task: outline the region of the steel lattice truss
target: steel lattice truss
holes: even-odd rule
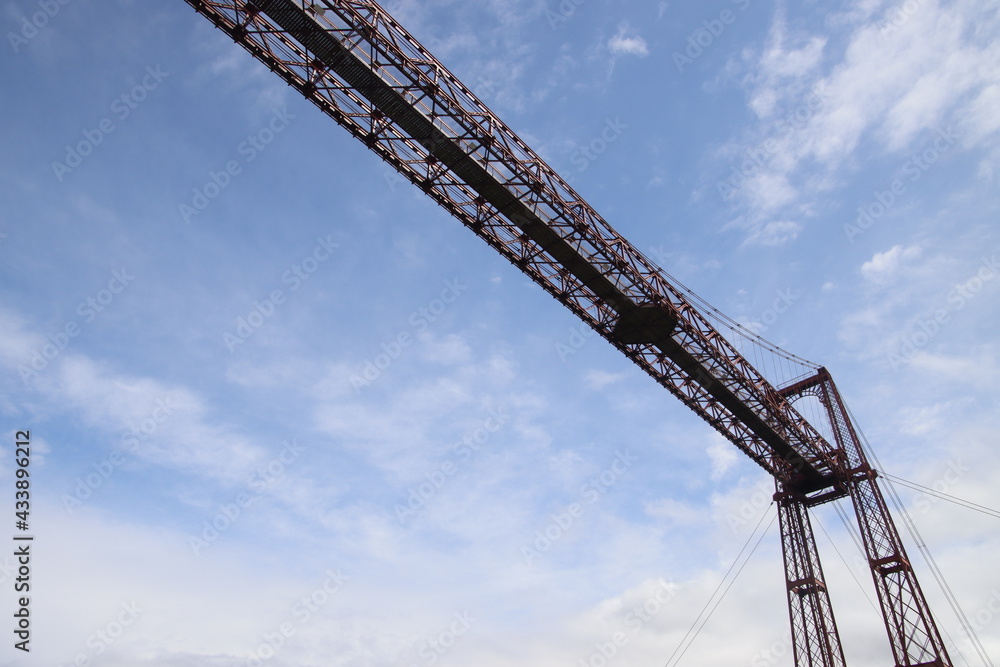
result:
[[[806,505],[778,482],[776,496],[782,539],[782,547],[786,576],[786,588],[792,632],[794,663],[799,667],[845,667],[845,661]]]
[[[193,0],[191,4],[507,258],[685,402],[771,474],[786,478],[796,473],[817,487],[828,484],[835,466],[821,437],[701,314],[663,276],[659,269],[609,226],[570,186],[374,2],[334,2],[311,4],[309,12],[291,0],[235,0],[208,2]]]
[[[801,580],[793,594],[802,604],[792,611],[793,634],[802,636],[803,665],[844,665],[805,506],[852,494],[860,509],[867,497],[852,477],[844,442],[828,443],[789,403],[795,392],[779,391],[766,380],[655,265],[607,224],[572,188],[386,12],[372,0],[324,0],[312,3],[295,0],[186,0],[192,6],[463,223],[687,405],[776,479],[789,583]],[[872,552],[903,553],[887,512],[869,527]],[[880,591],[884,610],[909,601]],[[916,665],[926,661],[900,660],[899,665]]]
[[[792,399],[808,395],[817,397],[826,410],[838,450],[844,452],[848,467],[844,482],[852,499],[863,543],[897,666],[951,664],[946,650],[876,480],[877,474],[868,461],[860,440],[841,397],[828,371],[822,367],[817,374],[782,390],[783,394]]]

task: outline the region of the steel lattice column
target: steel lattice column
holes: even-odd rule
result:
[[[816,375],[782,391],[785,396],[813,395],[817,397],[825,409],[832,428],[836,445],[846,458],[849,475],[844,482],[853,502],[865,551],[877,593],[896,667],[940,666],[946,667],[952,664],[877,482],[877,473],[871,467],[845,405],[828,371],[822,367]]]
[[[776,482],[776,493],[786,579],[786,585],[795,663],[796,667],[842,667],[846,664],[808,513],[802,497],[783,489],[780,482]]]
[[[868,470],[858,474],[849,484],[850,495],[854,504],[868,559],[897,667],[915,667],[921,665],[945,666],[952,664],[896,530],[876,480],[876,471]]]

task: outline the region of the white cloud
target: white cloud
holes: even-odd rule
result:
[[[43,368],[15,389],[23,400],[30,400],[36,409],[52,415],[68,413],[106,439],[110,448],[127,452],[149,462],[230,482],[241,480],[266,455],[267,449],[239,434],[238,430],[212,420],[208,402],[196,392],[183,386],[170,384],[152,378],[118,372],[110,366],[66,347]],[[4,328],[0,336],[0,359],[11,371],[19,364],[30,368],[32,350],[43,350],[50,340],[28,330],[23,318],[8,312],[3,315]]]
[[[585,381],[587,386],[592,389],[601,390],[610,385],[621,381],[628,376],[624,373],[611,373],[603,371],[588,371],[585,376]]]
[[[969,132],[966,142],[979,142],[985,137],[995,134],[1000,130],[1000,114],[996,113],[1000,106],[1000,83],[983,88],[977,97],[970,104],[965,126]]]
[[[795,201],[798,193],[796,188],[791,184],[789,175],[782,173],[778,170],[765,169],[749,178],[744,187],[751,204],[763,215],[779,209]]]
[[[424,356],[430,361],[447,365],[456,365],[470,362],[472,357],[470,348],[463,337],[452,334],[445,336],[439,340],[429,336],[418,336],[417,345],[424,345]]]
[[[743,56],[750,69],[745,78],[748,107],[762,120],[758,128],[718,153],[739,167],[748,149],[757,150],[769,140],[773,142],[763,164],[757,165],[736,190],[735,199],[750,206],[745,215],[751,220],[788,207],[802,207],[804,201],[838,185],[849,172],[858,169],[858,147],[877,153],[901,153],[901,161],[951,127],[965,149],[979,150],[1000,132],[1000,123],[993,112],[1000,87],[1000,42],[983,37],[1000,29],[1000,19],[986,0],[962,0],[947,4],[926,0],[895,29],[885,30],[886,16],[895,16],[904,3],[898,2],[878,13],[870,3],[853,13],[839,16],[847,45],[837,50],[825,35],[791,34],[781,13],[774,20],[766,48],[758,54],[749,51]]]
[[[989,348],[978,348],[961,355],[935,354],[924,351],[919,351],[913,357],[911,362],[915,369],[921,370],[934,377],[960,383],[971,388],[988,388],[994,385],[997,374],[997,365],[993,350]]]
[[[667,520],[676,525],[692,525],[704,520],[704,512],[688,503],[670,498],[664,498],[646,503],[645,510],[648,515],[657,519]]]
[[[888,150],[902,150],[920,130],[931,129],[943,123],[946,111],[963,101],[965,90],[987,84],[998,76],[984,68],[996,57],[987,49],[978,48],[964,37],[964,31],[980,12],[974,7],[940,7],[931,2],[897,32],[883,33],[878,21],[860,25],[855,29],[842,61],[825,77],[816,81],[813,87],[824,90],[828,102],[806,129],[801,157],[814,156],[830,168],[837,168],[857,146],[865,132],[873,132]],[[968,75],[978,67],[982,69],[973,76]],[[954,54],[942,59],[939,54]],[[972,9],[972,15],[960,13]]]
[[[877,283],[884,283],[890,281],[899,271],[905,262],[921,257],[922,251],[919,246],[910,246],[904,249],[901,245],[896,245],[886,251],[877,253],[862,265],[860,270],[862,275],[866,280]]]
[[[965,407],[972,403],[971,398],[959,398],[932,404],[907,407],[901,411],[900,427],[903,432],[915,436],[929,436],[940,437],[947,434],[947,424],[950,419],[955,419],[959,408]]]
[[[72,183],[50,191],[62,206],[75,188],[110,182],[101,204],[130,224],[120,234],[146,249],[149,285],[78,339],[25,391],[15,369],[88,291],[80,276],[121,259],[108,248],[109,215],[70,216],[64,229],[33,208],[49,191],[8,188],[10,236],[1,249],[33,260],[2,292],[32,320],[31,329],[0,321],[0,409],[52,445],[43,470],[54,491],[38,496],[51,542],[38,564],[69,604],[39,598],[43,656],[49,664],[71,661],[90,633],[111,619],[120,600],[135,598],[148,611],[102,659],[109,667],[143,665],[190,667],[242,663],[331,566],[344,565],[354,581],[269,661],[274,664],[369,664],[375,667],[421,662],[415,649],[447,627],[454,612],[469,608],[478,622],[440,662],[489,666],[578,664],[619,631],[630,633],[615,664],[654,664],[672,652],[757,522],[773,519],[773,484],[757,466],[603,342],[592,341],[564,364],[551,353],[571,318],[542,293],[526,299],[517,270],[433,231],[444,214],[418,193],[389,193],[378,174],[366,190],[364,146],[316,145],[316,136],[347,143],[321,114],[302,113],[299,127],[241,177],[201,223],[180,230],[148,212],[166,210],[231,152],[225,113],[191,124],[150,104],[133,120],[150,124],[116,133]],[[644,244],[657,243],[670,271],[726,299],[725,275],[735,276],[745,298],[790,275],[805,295],[785,321],[810,351],[822,350],[856,409],[873,415],[888,462],[905,442],[907,477],[932,485],[944,467],[926,454],[931,446],[976,463],[953,493],[995,506],[996,356],[980,338],[995,329],[994,292],[983,291],[899,374],[878,373],[870,351],[945,301],[949,288],[977,271],[979,252],[996,249],[991,217],[971,262],[937,242],[968,220],[957,205],[938,239],[920,218],[895,227],[883,220],[858,245],[827,243],[841,221],[825,204],[829,234],[804,234],[809,214],[796,208],[817,166],[808,142],[824,138],[806,122],[747,186],[746,245],[722,242],[708,225],[679,226],[684,211],[624,217]],[[621,35],[632,44],[616,55],[607,40],[618,28],[621,8],[586,5],[555,32],[543,16],[518,13],[550,2],[407,2],[420,36],[441,34],[456,71],[474,88],[484,74],[496,82],[488,100],[534,100],[534,85],[583,116],[557,114],[559,124],[577,124],[602,109],[574,103],[582,87],[593,91],[584,68],[651,50],[635,30]],[[778,537],[773,529],[685,658],[698,663],[751,664],[788,633]],[[768,46],[767,71],[747,92],[767,121],[782,117],[819,78],[832,78],[859,21],[883,16],[873,2],[841,28],[807,33],[803,16],[770,42],[749,21],[716,45],[718,55],[744,38]],[[358,250],[330,264],[234,355],[227,355],[217,334],[305,249],[311,227],[352,226]],[[404,350],[371,386],[356,391],[350,382],[426,296],[411,287],[453,272],[479,276],[481,290]],[[933,506],[925,535],[944,567],[961,568],[956,592],[975,611],[998,546],[990,526],[950,519],[943,503]],[[183,406],[136,457],[70,518],[57,498],[163,395]],[[298,437],[307,451],[201,558],[195,558],[185,540],[235,497],[247,469],[276,457],[274,431]],[[839,619],[857,663],[884,664],[885,633],[827,544],[823,546]],[[581,497],[580,487],[607,469],[618,446],[641,458],[530,568],[519,549]],[[205,80],[171,88],[172,108],[232,107],[234,90],[208,81],[235,79],[239,100],[261,106],[246,72],[227,70],[207,78],[214,52],[177,61],[177,71],[199,71]],[[938,112],[930,89],[898,96],[862,132],[859,145],[887,151]],[[717,131],[694,75],[651,91],[694,111],[690,134]],[[399,523],[393,509],[447,461],[463,464],[408,524]],[[899,260],[891,290],[863,278],[860,265],[894,245],[940,255]],[[147,144],[173,145],[156,174],[109,168],[105,156]],[[662,172],[631,159],[620,175],[634,186],[664,173],[675,186],[685,181],[687,152],[662,149]],[[512,417],[470,460],[454,459],[452,445],[481,427],[491,407],[503,405]],[[677,597],[634,633],[624,616],[656,594],[661,580],[678,583]],[[857,356],[827,346],[835,331],[826,322],[860,308]],[[961,130],[963,142],[994,127],[992,94],[985,88]],[[545,138],[553,105],[526,104],[531,113],[511,121]],[[621,217],[628,191],[610,183],[596,195]],[[67,77],[108,78],[85,61],[60,70]],[[725,207],[705,200],[704,219],[725,219]],[[231,50],[226,36],[207,26],[202,34]],[[869,179],[845,184],[867,194],[879,184]],[[206,150],[199,160],[177,158],[191,145]],[[70,109],[59,121],[74,131],[81,120]],[[565,74],[544,50],[575,63]],[[90,262],[51,270],[82,252]],[[545,44],[525,48],[534,28]],[[160,294],[186,305],[165,310]],[[828,524],[842,550],[853,545]],[[880,130],[892,113],[897,135]],[[298,188],[319,174],[324,186]],[[329,216],[330,197],[344,205]],[[925,402],[903,395],[926,390]],[[199,289],[176,284],[183,274]],[[857,575],[870,596],[867,571]]]
[[[761,118],[771,117],[779,109],[778,105],[783,96],[794,90],[819,68],[827,40],[823,37],[788,36],[785,18],[779,14],[772,27],[768,45],[760,58],[760,66],[758,72],[749,78],[755,85],[749,101],[750,108]]]
[[[650,54],[646,40],[640,36],[634,33],[627,23],[624,23],[619,26],[618,32],[609,40],[607,45],[611,53],[616,56],[621,55],[632,55],[644,57]]]
[[[740,454],[730,441],[717,434],[713,434],[712,443],[706,450],[711,462],[711,479],[716,480],[720,479],[738,462]]]
[[[746,243],[751,245],[778,246],[796,239],[802,227],[800,223],[793,221],[771,221],[756,228],[747,239]]]

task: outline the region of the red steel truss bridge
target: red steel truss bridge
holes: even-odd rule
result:
[[[324,0],[314,3],[291,0],[186,0],[189,4],[460,221],[662,385],[774,478],[796,667],[838,667],[846,664],[810,520],[809,508],[850,496],[896,667],[953,666],[906,553],[854,424],[830,374],[744,331],[681,286],[622,237],[548,165],[376,2],[363,0]],[[772,384],[760,370],[762,356],[803,370],[788,381]],[[817,429],[793,405],[805,396],[818,403],[823,424]]]

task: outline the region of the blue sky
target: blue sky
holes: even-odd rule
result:
[[[4,646],[0,665],[212,666],[266,665],[597,665],[601,645],[625,637],[610,665],[664,665],[760,520],[773,516],[766,475],[601,339],[583,334],[573,316],[182,2],[95,2],[35,3],[2,3],[0,210],[0,401],[4,435],[0,485],[13,489],[15,430],[32,431],[34,648],[27,658]],[[888,472],[987,506],[1000,507],[997,326],[1000,178],[1000,16],[986,0],[825,3],[392,0],[384,5],[642,251],[720,310],[794,353],[829,368]],[[790,665],[777,525],[772,526],[731,590],[681,664]],[[899,486],[901,497],[991,655],[1000,655],[1000,548],[996,520]],[[890,658],[855,546],[831,507],[816,516],[816,530],[850,664],[883,666]],[[911,540],[907,544],[957,664],[980,664]],[[3,609],[14,609],[9,556],[2,560]]]

